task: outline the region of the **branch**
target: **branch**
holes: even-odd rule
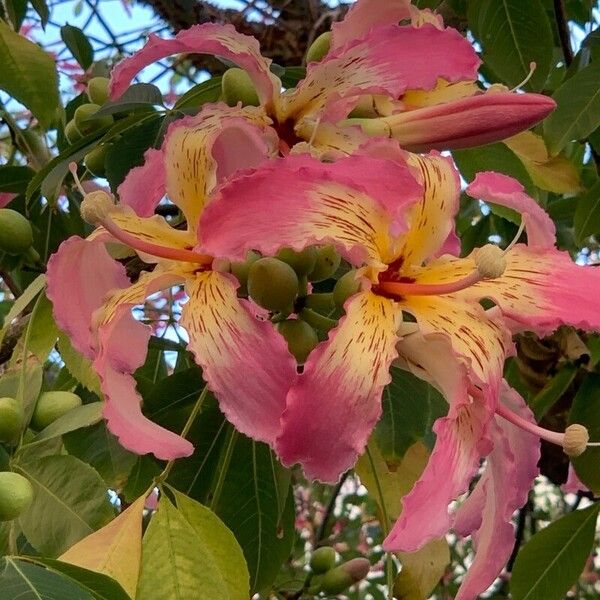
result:
[[[568,27],[567,19],[563,3],[563,0],[553,0],[555,15],[560,41],[564,56],[566,66],[569,67],[573,61],[574,56],[570,41],[570,33]]]

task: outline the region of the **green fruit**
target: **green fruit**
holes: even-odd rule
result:
[[[314,573],[320,574],[328,571],[334,568],[336,559],[336,551],[331,546],[324,546],[316,549],[311,556],[310,567]]]
[[[334,247],[330,245],[318,248],[315,265],[308,276],[309,280],[315,282],[322,281],[333,276],[339,267],[341,261],[341,257]]]
[[[360,288],[360,282],[355,279],[356,275],[356,270],[351,270],[343,275],[336,283],[333,290],[333,298],[337,307],[341,309],[348,298],[358,292]]]
[[[298,278],[294,270],[287,264],[275,258],[268,257],[259,259],[252,263],[249,269],[247,285],[249,294],[254,301],[265,309],[276,312],[291,311],[295,299],[298,293]]]
[[[63,415],[82,404],[81,398],[77,395],[71,392],[59,391],[50,391],[42,393],[38,399],[31,421],[33,429],[42,430]]]
[[[223,100],[230,106],[235,106],[239,101],[244,106],[259,106],[260,102],[254,85],[247,72],[242,69],[236,68],[230,68],[223,74],[221,83]]]
[[[4,208],[0,210],[0,250],[12,255],[16,255],[24,253],[32,246],[33,240],[33,232],[30,222],[22,215],[18,212],[11,209]]]
[[[101,144],[86,154],[84,158],[84,163],[87,169],[94,175],[100,177],[104,177],[105,173],[105,162],[108,151],[110,147],[108,144]]]
[[[76,109],[74,115],[74,121],[77,127],[83,134],[87,134],[104,127],[111,125],[113,122],[113,117],[110,115],[101,116],[96,118],[91,118],[102,108],[96,104],[83,104]]]
[[[78,128],[74,120],[70,120],[66,125],[64,131],[65,136],[70,143],[73,144],[81,139],[84,136]]]
[[[13,443],[17,441],[23,429],[23,415],[20,403],[16,399],[9,397],[4,397],[0,399],[0,442]]]
[[[254,251],[248,251],[245,262],[235,262],[231,263],[231,272],[236,278],[240,284],[238,291],[239,294],[243,295],[247,295],[247,283],[250,266],[260,258],[260,254]]]
[[[10,472],[0,472],[0,521],[9,521],[14,519],[20,515],[32,502],[34,495],[33,489],[29,481],[24,477],[16,473]]]
[[[105,77],[93,77],[88,83],[87,93],[91,102],[98,105],[103,105],[110,97],[109,88],[110,80]]]
[[[329,51],[331,43],[331,32],[324,32],[315,39],[309,48],[306,54],[306,64],[320,61]]]
[[[301,319],[281,321],[277,324],[277,328],[287,342],[289,351],[296,359],[299,364],[304,364],[309,354],[319,342],[318,337],[315,331],[309,324]]]
[[[305,276],[312,271],[315,265],[317,257],[317,248],[310,246],[299,252],[294,251],[290,248],[283,248],[278,251],[276,255],[277,258],[291,266],[299,277]]]
[[[368,573],[370,569],[370,564],[368,560],[363,558],[355,558],[325,573],[320,583],[321,590],[327,594],[336,595],[344,592],[347,588],[363,579]]]

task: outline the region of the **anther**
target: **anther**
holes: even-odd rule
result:
[[[474,258],[479,275],[484,279],[494,279],[499,277],[506,271],[507,263],[505,253],[500,247],[492,244],[487,244],[476,251]]]
[[[565,429],[562,445],[564,452],[570,457],[576,457],[582,454],[587,448],[589,440],[589,434],[587,428],[580,424],[572,424]]]
[[[101,225],[104,220],[108,217],[111,211],[115,209],[115,205],[111,196],[106,192],[98,190],[93,192],[86,194],[80,205],[80,212],[83,220],[92,225],[96,226]]]

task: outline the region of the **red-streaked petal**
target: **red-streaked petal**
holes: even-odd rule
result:
[[[397,24],[403,20],[411,18],[410,0],[359,0],[351,6],[343,20],[332,25],[332,36],[331,49],[335,49],[351,41],[362,37],[376,27],[384,25]]]
[[[213,54],[234,62],[247,72],[254,84],[262,104],[270,104],[280,92],[270,74],[271,60],[261,56],[259,43],[255,38],[238,33],[233,26],[207,23],[181,31],[172,39],[161,39],[152,33],[144,47],[130,57],[122,61],[113,69],[111,79],[111,98],[116,99],[123,93],[138,72],[154,62],[171,55],[181,53],[202,53]]]
[[[117,190],[119,198],[121,204],[129,206],[141,217],[148,217],[154,214],[154,210],[166,193],[165,184],[165,160],[163,151],[151,148],[145,152],[143,165],[131,169]]]
[[[537,465],[540,455],[539,438],[511,424],[500,417],[491,423],[490,432],[494,448],[487,458],[486,470],[467,500],[456,513],[454,528],[458,534],[464,536],[471,533],[476,551],[475,558],[466,574],[456,597],[457,600],[470,600],[482,593],[492,584],[509,558],[514,546],[514,527],[512,523],[513,512],[523,505],[539,471]],[[531,422],[536,423],[533,415],[521,397],[505,383],[501,401],[511,410]]]
[[[203,251],[215,256],[225,256],[232,259],[243,260],[248,249],[255,249],[267,254],[274,254],[282,245],[300,249],[312,243],[334,243],[347,259],[357,265],[365,262],[384,268],[384,262],[395,258],[394,237],[406,229],[406,212],[423,192],[407,165],[363,156],[356,156],[325,164],[304,155],[291,155],[283,159],[270,161],[255,171],[234,179],[219,190],[214,201],[207,206],[201,219]]]
[[[499,173],[491,172],[482,172],[477,174],[474,181],[467,187],[466,192],[471,197],[511,208],[520,213],[524,221],[527,233],[528,246],[532,247],[553,248],[556,242],[556,228],[554,223],[545,211],[538,205],[536,201],[525,193],[524,188],[516,179]]]
[[[533,126],[549,114],[556,106],[551,98],[538,94],[501,93],[484,93],[427,107],[397,113],[391,116],[372,119],[349,119],[343,122],[349,125],[359,124],[368,134],[392,137],[400,142],[403,147],[414,152],[421,152],[433,149],[441,150],[466,148],[485,144],[504,139]]]
[[[236,289],[238,285],[233,277],[217,272],[205,272],[189,278],[186,284],[186,290],[190,300],[183,306],[181,322],[188,332],[190,349],[203,370],[203,376],[219,401],[220,408],[237,429],[254,439],[273,444],[280,431],[280,419],[285,407],[286,394],[296,378],[296,362],[289,352],[285,340],[275,329],[271,322],[257,319],[249,301],[237,298]]]
[[[131,374],[144,363],[147,352],[147,344],[151,334],[151,328],[133,317],[131,313],[132,307],[143,302],[147,296],[181,282],[183,278],[179,273],[158,270],[142,273],[138,281],[126,289],[113,293],[102,308],[93,316],[97,324],[97,338],[98,352],[93,364],[100,378],[102,391],[105,399],[104,414],[108,428],[128,450],[138,454],[153,453],[158,459],[169,460],[190,455],[194,449],[191,443],[172,432],[161,427],[143,415],[141,409],[142,397],[136,392],[136,382]]]
[[[397,100],[408,89],[433,89],[440,77],[450,82],[475,79],[480,61],[472,47],[457,31],[452,29],[440,30],[432,25],[426,25],[418,28],[391,25],[377,28],[361,39],[352,42],[330,53],[322,61],[309,64],[306,76],[298,85],[295,91],[282,97],[279,106],[279,120],[299,116],[334,122],[346,117],[360,95],[369,94],[383,94]]]
[[[329,339],[315,348],[305,364],[303,373],[288,394],[287,407],[283,416],[283,429],[275,447],[283,463],[289,465],[300,463],[309,478],[334,483],[341,474],[353,465],[358,455],[363,451],[372,429],[381,414],[381,396],[383,389],[391,380],[389,368],[396,355],[397,330],[401,320],[401,311],[396,303],[367,291],[352,297],[345,305],[346,315],[331,333]]]
[[[74,347],[88,358],[94,358],[94,343],[91,331],[92,315],[102,304],[107,294],[113,290],[128,287],[130,282],[122,265],[110,257],[103,242],[99,240],[90,241],[74,236],[65,240],[47,263],[47,294],[52,303],[56,322],[69,336]]]

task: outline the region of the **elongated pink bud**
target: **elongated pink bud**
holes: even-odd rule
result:
[[[433,106],[410,110],[381,118],[371,119],[349,119],[344,123],[360,125],[367,134],[390,136],[398,141],[405,149],[416,152],[422,152],[431,150],[458,149],[482,145],[508,138],[533,126],[547,116],[557,106],[550,97],[538,94],[508,92],[479,93],[473,96]]]

